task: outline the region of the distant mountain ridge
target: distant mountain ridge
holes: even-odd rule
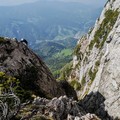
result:
[[[68,54],[72,54],[72,50],[76,44],[78,38],[86,32],[88,31],[89,27],[91,27],[94,23],[101,10],[101,8],[92,8],[87,5],[86,5],[79,3],[71,3],[57,2],[59,1],[54,2],[46,1],[42,0],[44,1],[39,1],[32,3],[15,6],[7,6],[1,7],[0,5],[0,35],[6,37],[15,38],[19,39],[23,38],[27,39],[28,42],[30,47],[39,55],[43,58],[52,71],[52,72],[56,72],[56,70],[60,69],[68,62],[73,58],[69,56],[64,56],[64,58],[59,61],[59,67],[56,66],[56,61],[61,58],[55,58],[56,54],[60,53],[65,50],[63,49],[70,49],[70,53]],[[52,62],[54,64],[49,64]]]
[[[96,13],[94,9],[88,7],[81,4],[73,3],[53,2],[39,1],[31,4],[29,4],[31,3],[23,5],[15,6],[9,7],[11,6],[4,7],[0,7],[0,12],[4,15],[0,17],[1,20],[0,25],[1,25],[0,34],[2,36],[15,37],[19,39],[22,37],[23,37],[29,40],[29,43],[35,43],[36,40],[47,40],[45,39],[51,40],[55,39],[58,36],[64,37],[67,35],[72,35],[72,37],[79,31],[81,31],[81,29],[84,33],[87,29],[85,31],[83,24],[85,24],[90,21],[93,22],[89,25],[93,25],[94,23],[94,21],[98,15],[100,10],[99,9]],[[91,15],[89,15],[93,12],[95,12],[95,14]],[[82,30],[83,28],[84,30],[84,31]]]

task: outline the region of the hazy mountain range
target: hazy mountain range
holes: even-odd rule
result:
[[[102,1],[98,0],[8,0],[10,1],[6,0],[0,0],[0,5],[8,6],[13,5],[17,5],[27,3],[39,1],[47,1],[45,2],[50,1],[52,1],[57,2],[55,1],[69,2],[78,2],[89,5],[93,5],[97,7],[99,7],[103,6],[103,4],[108,0],[100,0]]]
[[[95,0],[93,0],[90,2],[85,0],[84,2],[80,0],[78,3],[78,0],[76,1],[67,0],[66,2],[61,0],[37,0],[36,2],[32,0],[25,0],[27,1],[20,0],[14,1],[16,0],[9,0],[9,2],[6,0],[0,0],[0,15],[1,13],[0,20],[0,36],[7,36],[12,38],[15,37],[18,39],[24,38],[28,40],[30,47],[37,53],[49,64],[52,70],[54,64],[54,70],[56,70],[56,63],[59,59],[59,63],[61,63],[59,68],[61,68],[64,64],[72,59],[70,55],[72,53],[71,49],[75,46],[78,38],[82,35],[88,31],[88,29],[94,25],[96,19],[99,15],[102,9],[102,5],[97,6]],[[2,6],[2,5],[6,5],[7,6]]]

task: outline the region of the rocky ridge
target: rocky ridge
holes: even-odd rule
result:
[[[103,105],[104,104],[105,109],[108,113],[109,115],[113,117],[113,119],[118,118],[120,119],[120,79],[119,81],[120,75],[120,48],[119,44],[120,40],[120,0],[109,0],[104,7],[100,17],[96,21],[94,28],[90,30],[88,34],[84,36],[79,40],[77,45],[75,49],[73,60],[73,66],[71,72],[67,78],[70,84],[72,81],[76,81],[80,86],[81,87],[77,90],[76,90],[78,95],[80,99],[83,99],[84,97],[92,92],[99,92],[104,98],[104,100],[99,104]],[[89,107],[90,102],[89,98],[87,98],[87,103]],[[97,99],[100,100],[99,96]],[[91,113],[93,112],[92,110]]]
[[[14,39],[4,38],[1,37],[0,40],[0,70],[8,75],[13,76],[20,80],[20,85],[25,91],[29,91],[31,94],[40,95],[38,96],[49,98],[58,97],[66,94],[65,92],[59,84],[60,83],[57,83],[50,71],[43,61],[42,61],[40,57],[39,57],[34,53],[30,50],[26,44],[22,42],[18,42],[18,41]]]
[[[120,67],[119,68],[120,54],[119,50],[120,32],[120,0],[109,0],[105,6],[101,15],[99,19],[97,19],[96,23],[93,29],[89,31],[87,35],[82,37],[78,42],[78,44],[74,52],[74,55],[72,68],[69,69],[69,75],[66,75],[69,82],[76,90],[80,101],[76,101],[63,95],[67,94],[70,97],[76,97],[73,89],[70,88],[71,92],[65,89],[69,86],[67,82],[57,83],[49,70],[42,60],[27,47],[23,42],[19,42],[14,39],[0,38],[0,71],[2,71],[9,75],[19,78],[21,85],[24,89],[29,91],[36,95],[46,98],[35,97],[33,103],[27,106],[21,106],[21,110],[19,116],[21,120],[31,119],[34,120],[38,119],[55,120],[99,120],[99,119],[104,120],[120,120],[120,83],[119,79]],[[52,100],[46,99],[47,98],[53,98]]]
[[[7,75],[15,77],[19,79],[20,83],[20,87],[21,87],[25,90],[24,92],[30,91],[30,95],[34,97],[36,97],[35,98],[32,104],[31,101],[28,106],[24,105],[27,103],[20,104],[19,102],[19,106],[21,106],[19,114],[16,118],[13,118],[14,114],[11,115],[12,120],[16,119],[21,120],[31,119],[34,120],[38,119],[42,119],[42,117],[45,119],[61,120],[65,119],[66,120],[98,120],[101,118],[110,118],[109,117],[106,113],[104,117],[102,117],[99,110],[98,112],[94,114],[90,113],[92,114],[88,113],[94,108],[91,107],[95,106],[93,104],[89,106],[85,101],[89,98],[97,104],[101,103],[95,99],[93,93],[90,97],[88,96],[85,100],[81,101],[76,101],[73,99],[77,99],[76,94],[73,88],[69,85],[67,81],[61,81],[60,83],[56,82],[56,81],[47,67],[40,57],[39,57],[29,49],[26,43],[28,42],[26,42],[16,41],[18,40],[14,39],[0,37],[0,71],[4,72]],[[22,98],[27,96],[23,94]],[[101,106],[97,105],[97,109]],[[101,108],[102,111],[105,112],[103,108]],[[100,118],[98,118],[95,114],[97,114]],[[25,99],[29,100],[29,97]],[[53,98],[52,100],[48,100],[51,98]],[[19,107],[17,108],[18,110],[16,111],[19,111]],[[63,95],[68,95],[66,96],[61,96]],[[9,116],[6,117],[9,119]],[[98,93],[97,96],[99,96]],[[103,100],[103,98],[100,99]],[[20,91],[22,90],[21,88]],[[40,98],[43,97],[45,98]],[[9,115],[9,110],[8,113]]]
[[[33,103],[31,107],[27,106],[29,107],[23,108],[21,111],[21,115],[25,114],[23,113],[24,109],[26,109],[27,108],[26,115],[23,116],[21,120],[25,120],[31,118],[32,118],[32,120],[40,119],[40,120],[44,119],[45,120],[100,120],[100,118],[99,118],[94,114],[89,114],[91,113],[86,114],[86,113],[82,107],[79,102],[76,101],[65,96],[62,96],[58,98],[57,97],[52,99],[53,100],[50,100],[43,98],[38,97],[34,99]],[[32,112],[29,112],[30,111]]]

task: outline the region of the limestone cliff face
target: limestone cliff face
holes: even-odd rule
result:
[[[48,68],[42,60],[34,53],[23,43],[12,39],[4,38],[0,38],[0,71],[2,71],[9,75],[13,76],[19,79],[21,84],[21,87],[25,89],[27,91],[29,91],[42,97],[52,98],[57,96],[57,97],[65,94],[64,90],[61,87],[56,81],[52,75]]]
[[[109,112],[107,113],[114,118],[118,117],[120,120],[120,0],[109,0],[106,4],[103,10],[99,19],[97,19],[94,28],[90,30],[88,34],[80,39],[75,50],[75,55],[73,61],[73,67],[71,72],[69,78],[68,77],[70,84],[73,80],[75,80],[79,83],[81,87],[77,92],[80,99],[84,98],[85,95],[90,93],[91,92],[98,92],[104,96],[105,100],[104,102],[105,106],[105,110]]]

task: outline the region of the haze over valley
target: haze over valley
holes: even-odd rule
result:
[[[11,3],[7,1],[1,1],[0,5],[0,15],[1,13],[0,20],[0,35],[12,38],[16,38],[20,40],[22,38],[26,38],[31,48],[38,54],[42,57],[49,66],[52,71],[54,72],[58,69],[62,68],[65,64],[71,60],[72,60],[72,50],[75,46],[78,39],[89,30],[89,28],[93,26],[97,17],[100,15],[102,9],[105,2],[105,1],[98,5],[98,2],[92,1],[90,4],[90,2],[86,0],[86,2],[78,1],[74,1],[74,2],[70,0],[66,1],[58,0],[57,1],[53,0],[39,0],[35,2],[35,1],[30,0],[23,2],[25,1],[17,1],[11,0]],[[59,60],[59,64],[56,66],[58,62]]]

